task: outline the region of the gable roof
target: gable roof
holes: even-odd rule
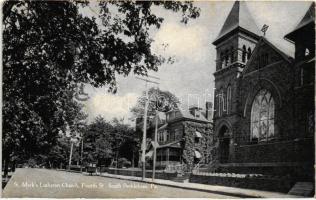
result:
[[[261,42],[262,43],[265,43],[278,53],[283,59],[290,63],[291,61],[291,57],[287,54],[282,51],[269,41],[264,37],[262,36],[256,45],[255,49],[254,49],[252,54],[249,60],[246,64],[245,68],[244,68],[242,73],[244,74],[247,70],[255,57],[254,55],[256,55],[260,47]]]
[[[225,21],[219,34],[213,43],[215,45],[228,34],[234,30],[241,28],[249,32],[258,37],[261,34],[257,26],[248,9],[246,5],[246,2],[242,1],[243,2],[237,1],[236,1],[233,6]]]
[[[195,117],[195,116],[191,114],[189,110],[183,109],[185,110],[180,110],[180,113],[181,111],[183,117],[187,119],[195,120],[205,122],[211,122],[207,120],[205,116],[201,113],[199,116],[200,117]]]
[[[211,123],[211,121],[207,120],[205,113],[206,112],[202,112],[203,109],[199,109],[200,111],[200,115],[197,117],[193,115],[190,111],[190,109],[181,109],[180,105],[178,103],[177,108],[179,109],[175,110],[172,110],[166,113],[179,112],[179,115],[169,121],[171,124],[174,121],[182,120],[185,119],[193,121],[207,123]]]
[[[315,2],[312,2],[309,8],[302,19],[301,20],[298,24],[294,29],[294,30],[289,33],[286,36],[285,34],[285,38],[292,39],[293,39],[293,37],[298,30],[311,23],[315,23]]]

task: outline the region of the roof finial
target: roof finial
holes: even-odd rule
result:
[[[267,31],[269,27],[268,25],[264,24],[261,30],[263,33],[265,37]]]

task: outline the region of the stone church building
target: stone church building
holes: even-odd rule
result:
[[[258,28],[247,7],[246,2],[236,1],[213,44],[216,48],[217,54],[215,78],[215,111],[214,116],[215,134],[218,140],[218,153],[219,167],[224,171],[265,173],[291,176],[298,180],[314,180],[314,103],[315,37],[315,23],[314,2],[309,9],[294,30],[283,37],[295,46],[295,56],[291,57],[277,46],[271,43]]]

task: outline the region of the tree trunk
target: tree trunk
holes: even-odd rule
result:
[[[134,150],[132,153],[132,168],[136,167],[135,166],[134,161]]]
[[[116,168],[118,168],[118,151],[116,151]]]
[[[15,172],[16,165],[16,161],[14,159],[12,166],[12,172]]]

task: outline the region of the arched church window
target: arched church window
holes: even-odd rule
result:
[[[231,88],[230,84],[227,88],[227,114],[229,114],[231,107]]]
[[[224,64],[224,54],[222,51],[220,54],[220,67],[223,68]]]
[[[249,60],[251,56],[252,52],[251,53],[251,48],[249,46],[247,54],[247,59]]]
[[[246,46],[244,45],[243,44],[242,53],[242,62],[244,62],[245,64],[246,60],[246,52],[247,54],[246,50]]]
[[[224,109],[224,101],[225,103],[224,98],[224,96],[223,89],[220,89],[220,90],[218,94],[218,115],[219,117],[223,115],[222,114]]]
[[[228,54],[229,54],[227,49],[225,52],[225,66],[229,65],[228,64],[229,56]]]
[[[233,63],[235,59],[234,58],[234,51],[233,47],[231,47],[230,52],[231,56],[230,54],[231,59],[230,62]]]
[[[275,135],[274,121],[275,109],[275,103],[273,98],[270,92],[264,89],[257,94],[253,102],[251,112],[251,140],[260,142],[263,141],[267,141],[273,139]]]

